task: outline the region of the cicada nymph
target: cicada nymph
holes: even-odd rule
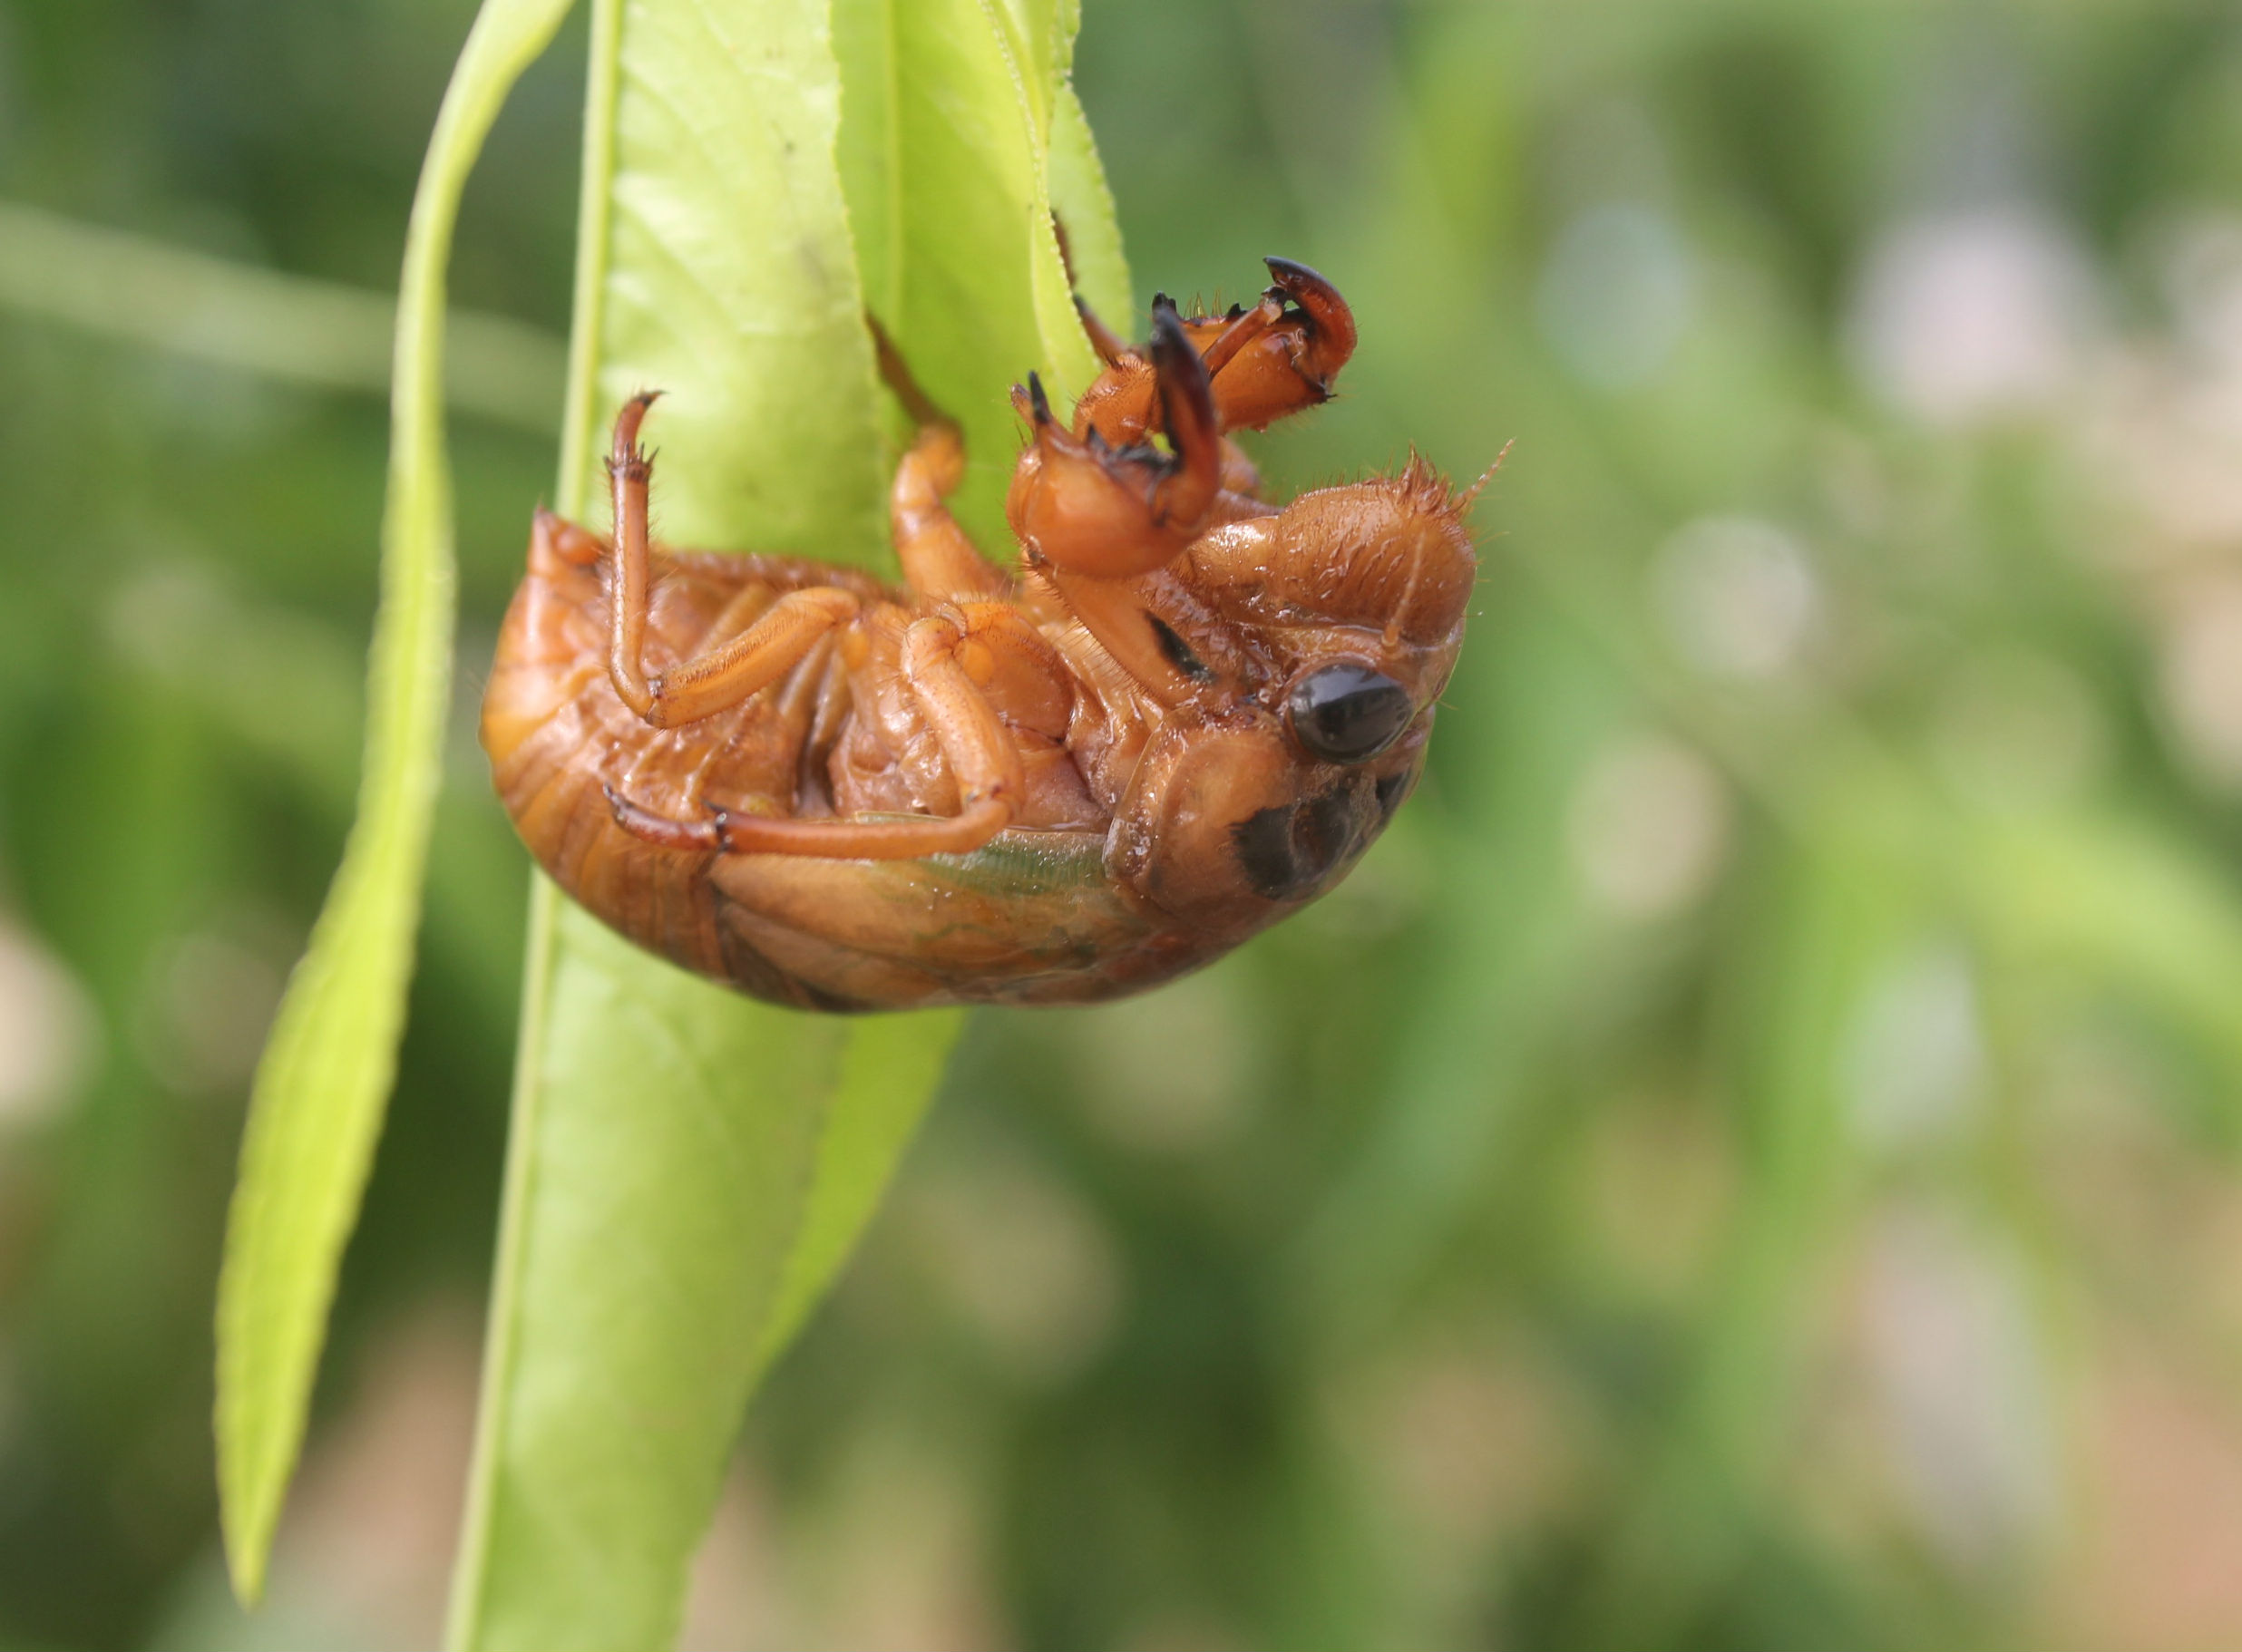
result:
[[[880,339],[886,377],[921,423],[890,493],[900,587],[811,560],[668,551],[648,542],[649,460],[637,440],[653,395],[628,403],[613,427],[613,539],[541,510],[483,703],[482,734],[502,798],[534,856],[574,899],[628,938],[688,968],[777,1003],[833,1010],[1100,1000],[1143,989],[1208,961],[1332,887],[1389,821],[1419,777],[1438,698],[1456,661],[1477,567],[1461,496],[1427,465],[1270,503],[1243,452],[1225,437],[1322,402],[1356,343],[1352,315],[1333,287],[1305,266],[1270,259],[1273,284],[1254,307],[1189,319],[1155,299],[1148,347],[1131,348],[1082,312],[1106,368],[1061,424],[1033,374],[1013,399],[1031,428],[1006,501],[1019,562],[1005,572],[980,557],[944,503],[963,473],[962,442]]]

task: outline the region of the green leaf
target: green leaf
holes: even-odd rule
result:
[[[1131,329],[1123,325],[1134,304],[1131,282],[1112,197],[1087,116],[1070,82],[1061,87],[1051,130],[1050,185],[1052,206],[1068,229],[1076,287],[1104,318],[1127,335]]]
[[[564,1648],[665,1646],[675,1635],[686,1566],[707,1522],[746,1396],[783,1325],[796,1324],[865,1218],[939,1074],[954,1016],[884,1017],[870,1040],[849,1023],[764,1006],[657,965],[570,904],[548,900],[524,1049],[475,1479],[450,1635],[454,1647]]]
[[[1073,20],[945,4],[928,12],[810,0],[602,0],[595,10],[571,398],[559,500],[580,515],[592,491],[600,427],[622,397],[647,384],[668,393],[651,421],[658,519],[673,542],[783,551],[892,567],[884,527],[888,409],[874,376],[859,258],[893,303],[872,302],[923,384],[965,422],[991,510],[1019,440],[1005,392],[1031,367],[1077,389],[1092,370],[1048,226],[1048,112],[1071,97],[1060,77]],[[686,1577],[754,1382],[814,1306],[870,1215],[931,1092],[961,1020],[951,1013],[841,1020],[776,1010],[687,977],[615,938],[539,882],[482,1418],[448,1640],[457,1649],[653,1647],[675,1637]],[[1127,277],[1085,128],[1068,172],[1101,280],[1125,292]]]
[[[863,301],[901,345],[918,382],[966,431],[969,475],[955,504],[960,518],[989,548],[1004,534],[1001,503],[1018,450],[1019,427],[1008,391],[1037,368],[1056,399],[1079,394],[1098,365],[1076,316],[1050,217],[1054,172],[1079,192],[1069,203],[1070,237],[1092,256],[1095,301],[1126,307],[1127,282],[1110,207],[1087,131],[1056,116],[1074,97],[1062,75],[1071,58],[1072,22],[1024,0],[1013,7],[970,0],[838,0],[833,34],[847,101],[839,161],[862,268]],[[1057,164],[1051,155],[1055,125],[1065,138]]]
[[[341,1251],[356,1217],[391,1082],[411,967],[448,700],[454,596],[452,510],[443,421],[445,267],[463,184],[508,90],[558,28],[568,0],[488,0],[476,19],[442,105],[408,225],[393,374],[393,442],[383,534],[381,602],[371,650],[366,746],[358,815],[308,951],[291,979],[255,1081],[219,1287],[216,1424],[221,1509],[229,1569],[243,1599],[259,1595],[274,1529],[299,1447]]]

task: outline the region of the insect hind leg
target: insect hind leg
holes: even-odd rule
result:
[[[932,616],[913,623],[905,637],[904,669],[911,693],[957,783],[962,805],[954,816],[798,821],[712,809],[707,821],[681,821],[646,809],[628,800],[611,784],[602,787],[616,823],[632,836],[665,848],[699,853],[779,853],[837,859],[915,859],[936,853],[967,853],[982,846],[1010,822],[1025,786],[1019,753],[997,714],[955,656],[967,634],[950,619]]]
[[[616,422],[609,467],[615,524],[609,675],[618,695],[635,714],[654,727],[672,727],[698,720],[744,700],[782,677],[809,654],[828,632],[853,620],[862,608],[858,597],[837,587],[812,587],[789,592],[744,630],[707,652],[653,678],[644,668],[644,646],[650,597],[648,506],[652,458],[637,442],[638,428],[659,392],[644,392],[626,403]]]
[[[1011,807],[999,800],[985,800],[953,815],[868,820],[799,820],[767,817],[713,808],[706,821],[686,821],[658,813],[628,800],[610,785],[603,788],[615,822],[635,838],[665,848],[699,853],[774,853],[832,859],[903,860],[941,853],[968,853],[982,846],[1009,821]]]

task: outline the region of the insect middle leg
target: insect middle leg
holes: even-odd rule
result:
[[[1001,595],[1007,586],[1004,577],[980,555],[945,502],[964,479],[965,455],[962,432],[916,382],[903,358],[874,316],[865,313],[882,378],[919,428],[913,442],[899,462],[890,493],[891,532],[905,583],[915,595],[943,599]]]
[[[792,820],[715,811],[707,821],[682,821],[640,808],[609,787],[607,796],[616,821],[635,837],[667,847],[704,852],[786,853],[840,859],[914,859],[934,853],[965,853],[983,846],[1010,821],[1026,784],[1019,751],[1007,729],[959,657],[970,632],[948,617],[931,616],[914,622],[905,635],[902,663],[907,685],[957,783],[961,805],[956,816],[882,820]]]
[[[827,633],[854,618],[862,607],[855,595],[835,587],[814,587],[789,592],[739,633],[705,653],[654,678],[646,675],[642,657],[649,600],[648,500],[652,462],[635,439],[656,393],[644,393],[626,403],[616,423],[609,467],[615,522],[609,675],[619,698],[646,723],[666,728],[697,721],[745,699],[782,677],[811,652]]]
[[[947,506],[947,498],[963,479],[964,457],[962,436],[956,426],[945,420],[923,424],[898,465],[890,495],[892,535],[905,584],[915,595],[941,600],[999,596],[1006,589],[1006,578],[979,551]]]

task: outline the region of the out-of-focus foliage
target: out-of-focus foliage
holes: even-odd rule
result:
[[[1483,594],[1425,791],[1340,892],[1202,978],[1105,1011],[982,1015],[864,1253],[765,1394],[704,1560],[687,1646],[2179,1647],[2242,1639],[2242,1307],[2226,1262],[2242,1231],[2242,30],[2218,8],[2164,5],[1091,4],[1077,66],[1143,289],[1246,297],[1266,251],[1314,262],[1358,305],[1364,341],[1338,403],[1259,446],[1285,489],[1425,452],[1460,474],[1519,443],[1486,499]],[[463,705],[395,1113],[346,1275],[335,1365],[260,1621],[223,1603],[210,1490],[208,1299],[248,1064],[334,860],[350,801],[385,437],[380,406],[0,316],[0,437],[11,460],[0,643],[0,1642],[61,1647],[389,1646],[432,1640],[463,1463],[519,958],[523,864],[486,793],[464,714],[552,454],[512,430],[459,419]],[[393,282],[412,176],[466,6],[112,4],[0,10],[0,195],[219,256],[373,290]],[[468,198],[454,296],[558,332],[565,319],[580,44],[525,83]]]
[[[391,432],[376,614],[367,656],[366,736],[357,807],[329,893],[272,1016],[272,1028],[253,1077],[217,1294],[215,1425],[221,1531],[232,1584],[245,1604],[258,1602],[282,1505],[301,1449],[342,1259],[369,1175],[397,1069],[436,803],[444,786],[456,615],[455,533],[444,423],[447,282],[452,238],[466,179],[512,83],[551,40],[569,8],[566,0],[484,0],[444,97],[413,203],[396,310]]]

